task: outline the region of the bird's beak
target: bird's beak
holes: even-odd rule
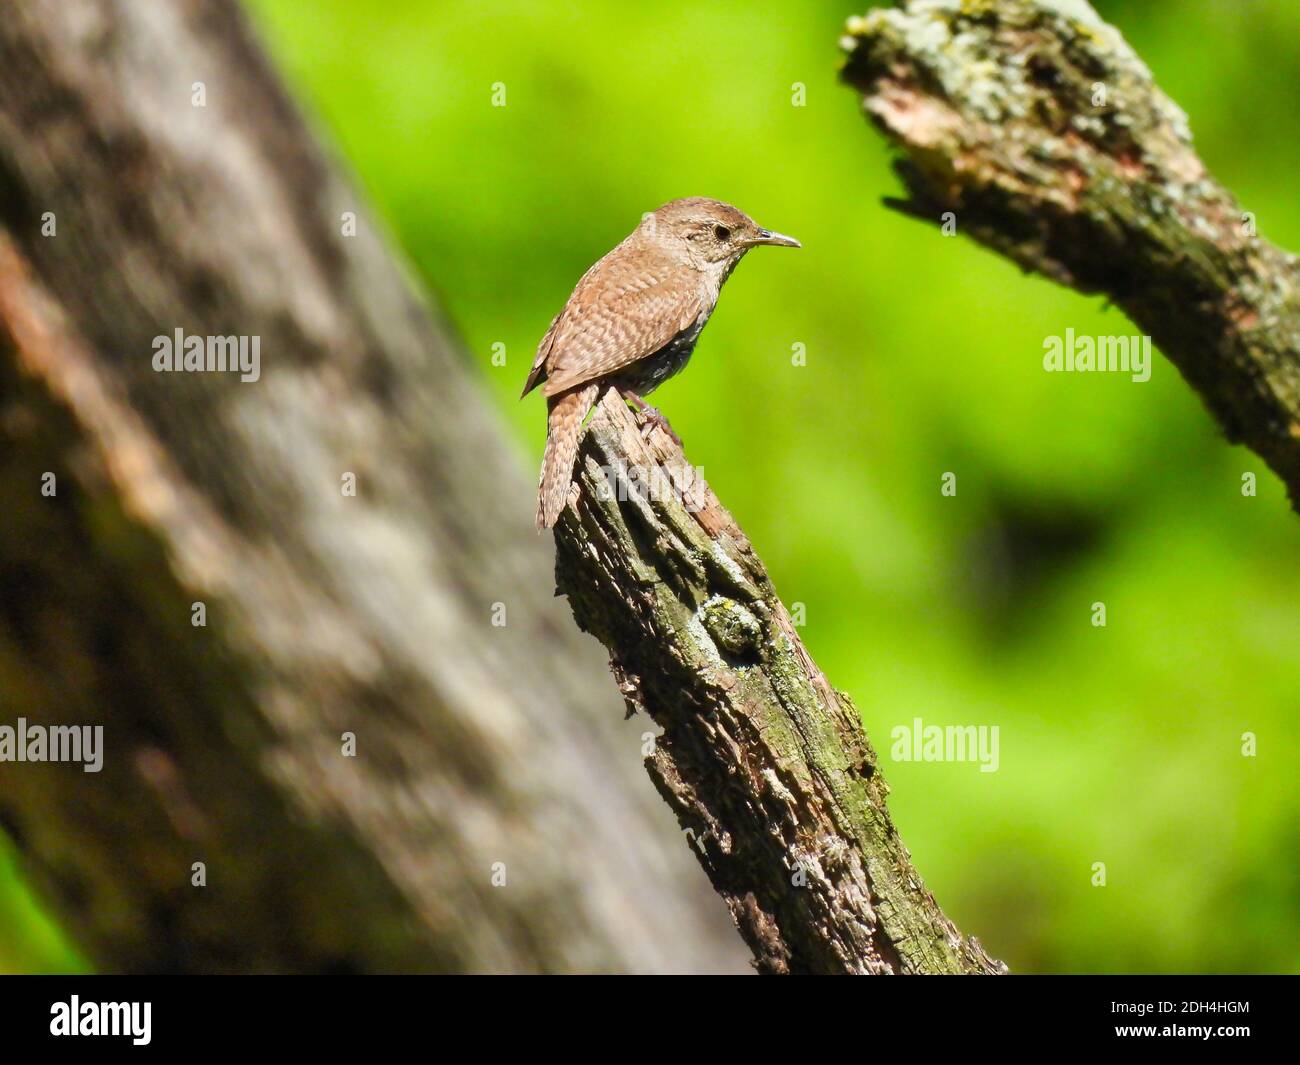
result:
[[[770,245],[800,248],[801,244],[797,239],[783,234],[760,228],[752,242],[754,244]]]

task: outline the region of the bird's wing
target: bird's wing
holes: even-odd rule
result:
[[[539,382],[544,375],[546,361],[550,351],[557,324],[560,320],[561,315],[557,315],[552,321],[545,335],[539,344],[537,352],[520,398],[526,396]]]
[[[637,269],[622,273],[623,283],[617,286],[608,285],[609,271],[592,271],[578,286],[548,336],[550,341],[546,361],[545,396],[553,396],[628,366],[664,347],[674,336],[694,323],[701,311],[701,299],[695,278],[679,264],[644,259]]]

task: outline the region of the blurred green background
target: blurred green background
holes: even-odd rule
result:
[[[688,370],[655,395],[696,462],[755,543],[786,602],[806,604],[805,641],[834,684],[854,696],[884,762],[895,820],[930,888],[955,922],[1018,972],[1300,972],[1300,681],[1297,676],[1300,529],[1278,482],[1252,453],[1225,444],[1197,398],[1159,356],[1145,385],[1119,375],[1045,374],[1040,363],[1047,334],[1132,334],[1122,313],[1020,272],[990,253],[884,210],[879,199],[898,190],[884,145],[836,77],[842,21],[867,7],[840,2],[580,3],[253,0],[251,8],[282,68],[461,332],[484,382],[519,435],[521,462],[538,462],[545,428],[541,399],[516,400],[537,341],[581,273],[659,203],[684,194],[718,196],[805,243],[802,252],[759,250],[737,270]],[[1095,5],[1122,30],[1190,118],[1203,159],[1258,219],[1262,236],[1300,250],[1300,12],[1293,0],[1116,0]],[[65,970],[82,964],[23,891],[7,852],[0,853],[0,971]],[[894,763],[889,730],[916,717],[937,725],[999,725],[1002,763],[995,774],[968,763]],[[1259,496],[1242,497],[1241,475],[1258,474]],[[957,473],[957,496],[940,496],[943,472]],[[1090,624],[1095,600],[1107,604],[1106,628]],[[1241,756],[1245,731],[1258,736],[1258,756]],[[1107,887],[1092,886],[1094,862],[1106,863]],[[505,84],[506,107],[491,107],[494,83]],[[792,366],[792,345],[805,345],[807,365]],[[493,345],[505,345],[506,366],[492,365]]]

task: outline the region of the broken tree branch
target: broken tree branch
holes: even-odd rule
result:
[[[999,973],[1006,969],[955,928],[925,889],[889,817],[877,758],[850,698],[833,689],[811,659],[747,538],[661,427],[644,439],[630,410],[610,391],[599,404],[580,451],[575,491],[556,530],[558,583],[582,628],[596,635],[610,652],[611,668],[630,709],[644,711],[663,729],[646,764],[653,781],[695,843],[698,857],[765,973]]]
[[[1115,30],[1083,0],[910,0],[901,9],[877,10],[849,22],[843,78],[862,94],[866,113],[902,153],[896,167],[912,198],[895,208],[936,222],[952,211],[959,230],[1030,269],[1086,293],[1104,292],[1156,343],[1202,397],[1230,440],[1256,451],[1286,483],[1293,506],[1300,507],[1300,278],[1296,258],[1255,236],[1254,220],[1209,174],[1194,150],[1186,117],[1156,86],[1149,70]]]

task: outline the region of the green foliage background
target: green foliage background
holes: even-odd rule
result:
[[[786,601],[806,604],[805,639],[834,684],[851,692],[884,759],[895,819],[928,885],[953,919],[1017,971],[1300,971],[1300,688],[1296,668],[1300,532],[1278,482],[1252,453],[1227,446],[1189,388],[1160,356],[1149,381],[1044,373],[1041,347],[1047,334],[1135,332],[1120,312],[1019,272],[990,253],[884,210],[879,199],[898,190],[884,146],[835,77],[843,18],[863,10],[839,2],[581,3],[254,0],[251,7],[279,62],[456,325],[530,466],[541,455],[543,402],[516,400],[536,343],[580,274],[656,205],[680,195],[715,195],[805,242],[803,251],[758,250],[737,270],[687,372],[655,394],[692,456],[751,537]],[[1188,114],[1206,164],[1257,215],[1263,236],[1300,250],[1300,7],[1291,0],[1098,2]],[[0,970],[63,969],[80,963],[30,904],[0,853]],[[891,761],[890,730],[912,721],[1000,726],[1001,767]],[[958,496],[940,497],[943,472],[957,473]],[[1245,471],[1259,475],[1258,498],[1240,494]],[[1107,627],[1091,625],[1092,602],[1106,603]],[[1108,886],[1092,887],[1092,863],[1105,862]],[[1258,735],[1258,756],[1241,756],[1245,731]],[[507,107],[489,106],[495,82],[505,83]],[[807,366],[791,366],[793,344],[806,345]],[[507,366],[491,365],[493,344],[505,344]],[[792,106],[793,83],[806,85],[806,106]]]

